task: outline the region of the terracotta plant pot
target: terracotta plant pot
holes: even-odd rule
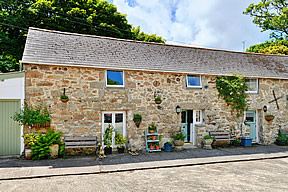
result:
[[[264,116],[266,117],[264,118],[268,121],[270,121],[274,119],[275,117]]]
[[[156,150],[159,150],[161,148],[159,147],[161,146],[157,145],[155,146]]]
[[[225,102],[229,105],[232,105],[234,103],[232,102]]]
[[[156,147],[151,145],[150,148],[150,150],[154,150],[155,148]]]
[[[152,136],[152,140],[156,140],[157,136],[155,135],[156,136]]]
[[[153,134],[154,132],[155,134],[155,130],[149,130],[149,133]]]
[[[155,101],[156,104],[161,104],[163,102],[161,101]]]
[[[67,103],[69,100],[70,99],[60,99],[63,103]]]
[[[184,140],[174,140],[175,145],[178,146],[183,146],[184,144]]]
[[[32,149],[28,148],[25,148],[25,158],[28,159],[32,159],[32,154],[31,156]]]

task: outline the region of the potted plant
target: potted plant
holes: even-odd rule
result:
[[[152,140],[156,140],[157,138],[157,136],[155,135],[150,136],[152,137]]]
[[[270,114],[266,114],[268,115],[265,115],[265,119],[268,121],[270,121],[274,119],[275,118],[274,115]]]
[[[252,145],[252,138],[250,138],[242,137],[241,140],[241,145],[247,147],[253,146]]]
[[[233,143],[235,147],[236,146],[240,146],[241,144],[241,139],[243,138],[239,137],[235,137],[234,139],[235,139]]]
[[[234,100],[232,100],[234,99],[230,97],[226,97],[225,100],[228,105],[232,105]]]
[[[25,133],[27,134],[23,134],[22,137],[24,138],[25,150],[24,148],[25,158],[28,159],[32,159],[31,151],[32,152],[31,146],[35,145],[35,144],[39,138],[39,136],[34,134],[35,133]]]
[[[157,128],[157,126],[153,123],[149,125],[148,128],[149,133],[150,133],[154,134],[152,133],[156,132]]]
[[[183,146],[184,145],[184,141],[185,137],[186,137],[184,133],[180,132],[175,135],[170,136],[173,138],[174,138],[174,144],[177,146]]]
[[[125,147],[124,145],[127,141],[125,137],[120,133],[118,132],[120,131],[116,131],[114,139],[115,139],[115,143],[117,147],[118,153],[124,153]]]
[[[203,141],[204,145],[203,148],[206,149],[212,149],[212,146],[211,146],[213,142],[213,138],[211,136],[207,135],[203,137]]]
[[[172,147],[173,143],[171,142],[166,142],[164,145],[164,151],[169,152],[171,152],[172,151]]]
[[[141,114],[134,114],[133,119],[134,122],[137,127],[139,128],[140,124],[142,120],[142,118]]]
[[[158,150],[160,149],[160,147],[159,143],[156,143],[155,145],[155,149]]]
[[[104,151],[106,155],[111,154],[112,154],[112,146],[111,148],[112,142],[113,126],[112,126],[109,124],[103,136],[103,141],[105,146]]]
[[[69,100],[68,96],[66,95],[61,95],[60,98],[60,100],[64,103],[68,102]]]
[[[154,150],[155,146],[153,143],[150,143],[149,146],[150,150]]]
[[[287,143],[287,138],[284,136],[278,136],[276,139],[276,144],[282,146],[286,145]]]
[[[160,97],[156,97],[155,100],[156,105],[157,104],[161,104],[162,102],[161,98]]]

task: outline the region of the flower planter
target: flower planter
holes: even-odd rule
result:
[[[152,139],[152,140],[156,140],[157,136],[156,135],[154,136],[153,134]]]
[[[32,159],[32,154],[31,156],[32,149],[28,148],[25,148],[25,158],[28,159]]]
[[[139,128],[140,124],[142,120],[142,118],[134,118],[133,120],[136,126]]]
[[[265,119],[268,121],[270,121],[274,119],[276,117],[266,116],[265,115]]]
[[[252,146],[252,138],[242,138],[241,141],[241,145],[246,147],[251,146]]]
[[[184,144],[184,140],[174,140],[174,144],[177,146],[183,146]]]
[[[117,149],[118,153],[124,153],[125,149],[125,147],[118,147]]]
[[[172,150],[172,145],[166,144],[164,144],[164,151],[169,152],[173,151]]]
[[[69,100],[70,99],[60,99],[63,103],[67,103]]]
[[[157,144],[155,147],[156,150],[159,150],[160,148],[159,144],[158,146]]]
[[[204,144],[203,147],[204,149],[208,149],[211,150],[212,148],[213,139],[204,139],[203,144]]]
[[[55,144],[49,147],[49,148],[51,151],[49,155],[49,158],[55,159],[53,158],[58,158],[59,145],[57,144]]]
[[[150,149],[150,150],[154,150],[155,146],[152,146],[151,144]]]
[[[276,144],[280,146],[285,146],[287,144],[287,140],[284,140],[276,139]]]
[[[149,130],[149,133],[153,134],[154,132],[155,134],[155,130]]]
[[[241,146],[241,142],[233,142],[233,145],[237,147]]]
[[[234,103],[232,102],[225,102],[229,105],[232,105]]]
[[[105,147],[104,150],[105,155],[113,154],[112,153],[112,147]]]
[[[155,101],[156,104],[161,104],[163,102],[161,101]]]
[[[50,121],[47,122],[39,124],[41,123],[33,123],[31,126],[31,128],[45,128],[50,127]]]

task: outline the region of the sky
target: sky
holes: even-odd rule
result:
[[[148,34],[156,34],[161,36],[167,40],[166,44],[188,45],[188,46],[209,48],[216,49],[221,49],[235,51],[243,51],[243,47],[248,48],[252,45],[264,42],[269,39],[269,32],[261,32],[261,29],[254,24],[251,17],[241,13],[252,3],[257,3],[261,0],[107,0],[117,6],[119,12],[127,15],[128,22],[135,27],[140,26],[141,30],[142,31]]]

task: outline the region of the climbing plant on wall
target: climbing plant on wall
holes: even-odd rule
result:
[[[236,111],[237,115],[237,117],[241,116],[245,113],[243,112],[248,110],[247,96],[248,95],[244,92],[248,90],[244,77],[242,75],[233,73],[233,76],[220,76],[216,78],[216,87],[219,93],[219,96],[223,98],[226,101],[228,97],[231,100],[233,100],[232,109]]]

